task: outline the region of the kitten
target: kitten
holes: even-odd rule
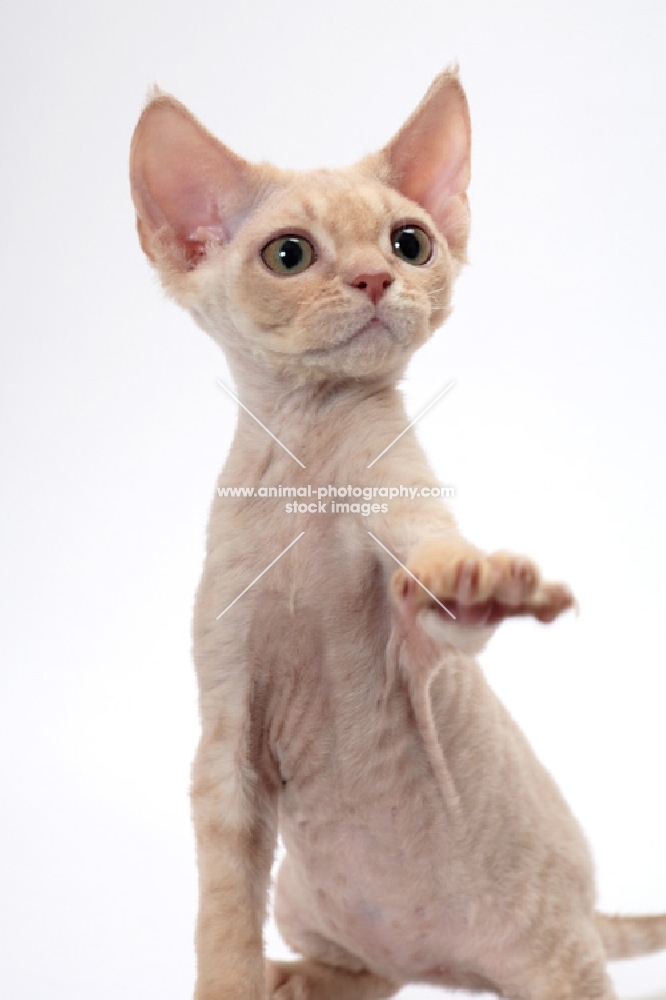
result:
[[[200,685],[201,741],[194,766],[192,796],[200,880],[196,1000],[384,998],[409,981],[492,991],[522,1000],[611,998],[606,961],[666,947],[666,916],[627,918],[596,915],[593,870],[586,841],[554,783],[485,680],[474,658],[506,615],[528,615],[548,623],[574,603],[567,586],[543,582],[532,561],[506,553],[486,555],[464,540],[440,500],[420,495],[375,505],[367,516],[307,510],[286,514],[284,502],[268,497],[215,499],[209,523],[208,551],[195,609],[194,652]],[[168,291],[224,349],[242,402],[235,439],[218,485],[224,487],[326,484],[373,487],[438,485],[408,423],[397,384],[411,355],[448,316],[453,282],[464,262],[469,223],[470,129],[467,102],[455,71],[438,77],[414,114],[384,149],[348,169],[299,173],[248,163],[218,142],[175,99],[155,91],[137,125],[131,152],[131,181],[140,241]],[[303,961],[264,963],[261,934],[279,821],[287,853],[276,883],[275,917],[285,939]]]

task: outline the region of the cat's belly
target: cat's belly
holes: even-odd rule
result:
[[[287,852],[276,893],[276,915],[286,940],[297,950],[303,951],[298,934],[313,931],[359,957],[367,967],[398,977],[425,978],[457,949],[454,939],[473,914],[461,912],[454,885],[449,884],[450,863],[457,850],[446,807],[417,732],[389,725],[385,734],[385,746],[369,748],[357,771],[344,775],[333,765],[323,783],[285,790],[280,809],[280,828]]]
[[[415,814],[412,832],[405,835],[407,811],[419,805],[414,801],[406,801],[404,817],[396,824],[396,816],[377,815],[371,829],[358,826],[351,817],[337,824],[330,822],[323,828],[309,831],[313,842],[326,840],[326,849],[300,850],[304,832],[303,827],[294,836],[289,823],[282,825],[287,854],[278,884],[277,919],[288,941],[299,951],[299,932],[313,932],[343,947],[367,966],[383,974],[411,980],[436,978],[436,970],[460,952],[460,929],[473,921],[474,913],[461,913],[459,903],[446,885],[443,873],[446,869],[446,837],[429,836],[419,829],[419,814]]]

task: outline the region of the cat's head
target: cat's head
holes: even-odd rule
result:
[[[412,352],[442,323],[449,311],[452,284],[464,260],[469,224],[466,192],[470,175],[470,130],[467,103],[455,71],[439,75],[410,119],[384,148],[349,169],[296,172],[244,161],[209,134],[179,102],[155,92],[136,126],[131,153],[131,182],[141,246],[156,267],[166,289],[222,346],[232,361],[250,360],[273,371],[293,374],[298,380],[343,377],[361,378],[400,372]]]

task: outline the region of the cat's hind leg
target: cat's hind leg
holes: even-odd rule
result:
[[[393,996],[402,986],[362,968],[356,971],[311,959],[292,962],[275,962],[268,960],[266,964],[267,997],[271,1000],[343,1000],[382,1000]]]
[[[532,940],[528,953],[518,967],[514,963],[514,973],[501,982],[502,994],[511,1000],[618,1000],[607,971],[605,950],[596,928],[587,922],[576,925],[572,922],[564,932],[553,929],[549,934],[544,933]]]

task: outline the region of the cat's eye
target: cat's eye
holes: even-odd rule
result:
[[[269,269],[280,275],[293,275],[303,272],[315,262],[316,256],[314,248],[310,242],[303,237],[294,235],[279,236],[267,244],[261,252],[262,259]]]
[[[393,251],[396,256],[410,264],[418,266],[426,264],[432,257],[432,242],[426,232],[418,226],[410,225],[396,228],[391,234],[391,242]]]

